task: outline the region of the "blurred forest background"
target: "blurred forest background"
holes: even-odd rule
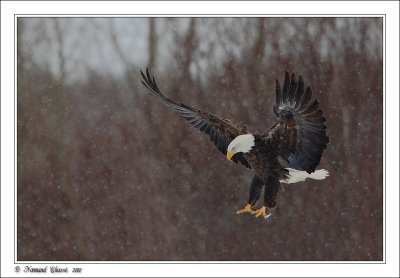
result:
[[[18,18],[17,31],[17,260],[356,260],[383,260],[383,105],[382,18]],[[325,112],[330,140],[319,167],[330,170],[331,176],[325,181],[310,181],[284,186],[269,222],[247,215],[236,216],[236,210],[246,204],[252,172],[241,166],[229,162],[216,149],[207,137],[189,126],[175,113],[147,94],[140,82],[140,70],[147,67],[151,70],[166,95],[180,102],[208,111],[237,123],[246,123],[251,130],[261,132],[274,125],[275,119],[272,109],[275,98],[275,79],[283,80],[285,70],[303,75],[306,84],[313,88],[313,98],[318,98]]]

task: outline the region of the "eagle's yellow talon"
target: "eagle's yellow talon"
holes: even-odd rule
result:
[[[250,204],[247,204],[244,208],[237,211],[237,214],[249,213],[253,213],[253,209],[252,211],[251,206]]]
[[[261,208],[252,212],[252,214],[255,214],[255,217],[259,217],[260,216],[264,217],[266,216],[266,212],[267,208],[266,206],[262,206]]]

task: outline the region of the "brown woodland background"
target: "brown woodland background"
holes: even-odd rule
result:
[[[17,112],[17,260],[353,260],[382,260],[383,184],[382,146],[383,119],[382,18],[19,18],[17,28],[18,49]],[[230,163],[214,147],[208,138],[185,123],[177,114],[146,94],[140,82],[139,70],[148,67],[156,77],[160,88],[170,97],[186,104],[209,111],[235,122],[245,122],[251,130],[260,132],[272,126],[275,120],[272,110],[276,77],[282,83],[285,70],[302,75],[325,111],[330,142],[319,166],[332,173],[327,180],[305,182],[284,187],[270,221],[263,221],[248,215],[237,216],[235,212],[246,203],[252,172],[243,167]]]

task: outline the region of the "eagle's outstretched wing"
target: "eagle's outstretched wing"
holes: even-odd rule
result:
[[[239,135],[242,134],[241,129],[224,120],[219,119],[218,117],[206,111],[199,110],[188,106],[181,103],[177,103],[163,95],[159,89],[154,78],[151,78],[148,69],[146,69],[146,75],[141,71],[142,76],[144,80],[142,83],[148,90],[150,94],[159,98],[163,103],[172,108],[177,112],[190,124],[194,127],[207,134],[216,147],[220,151],[225,155],[227,154],[227,148],[230,142]],[[248,162],[241,153],[237,153],[230,159],[236,163],[241,162],[246,168],[251,168]]]
[[[300,75],[297,82],[293,73],[290,79],[288,72],[286,72],[285,79],[282,91],[278,80],[276,80],[276,105],[273,109],[274,113],[278,116],[278,123],[273,126],[266,134],[267,138],[276,150],[279,156],[288,162],[292,168],[306,171],[310,173],[314,171],[319,163],[323,152],[326,148],[329,141],[326,131],[325,118],[317,100],[311,102],[312,91],[310,87],[305,88],[303,79]]]

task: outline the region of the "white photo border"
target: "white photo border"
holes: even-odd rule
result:
[[[398,177],[399,161],[399,139],[398,135],[399,121],[399,52],[399,10],[398,2],[386,2],[372,1],[364,2],[354,1],[345,3],[316,1],[308,2],[299,1],[287,3],[283,2],[178,2],[66,2],[2,2],[1,21],[1,127],[2,138],[1,159],[1,276],[14,277],[24,277],[24,266],[47,267],[53,266],[82,267],[83,272],[79,274],[68,273],[73,276],[92,277],[171,276],[177,277],[188,276],[227,276],[231,277],[246,276],[303,276],[307,277],[322,276],[395,276],[399,269],[399,181]],[[16,126],[16,17],[29,16],[52,16],[91,17],[104,16],[117,17],[121,16],[144,17],[153,16],[240,17],[244,16],[285,17],[384,17],[383,57],[384,77],[383,129],[384,149],[384,239],[384,260],[376,262],[344,262],[340,261],[330,262],[232,262],[186,262],[164,261],[145,262],[117,261],[108,262],[88,261],[58,261],[28,262],[16,261]],[[121,12],[136,11],[133,15],[121,14]],[[390,150],[390,155],[386,158],[386,150]],[[264,14],[254,14],[262,11],[268,12]],[[16,272],[16,267],[20,267],[21,272]],[[355,11],[357,14],[346,14]],[[282,264],[290,265],[284,268]],[[46,276],[52,276],[49,272]]]

